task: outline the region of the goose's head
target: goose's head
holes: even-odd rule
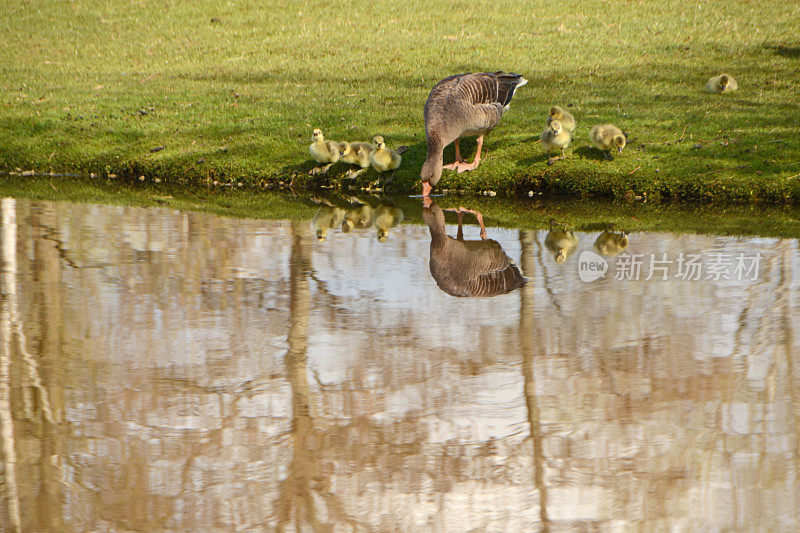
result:
[[[441,152],[438,156],[429,154],[429,156],[424,163],[421,169],[420,177],[423,184],[428,183],[431,187],[435,186],[441,177],[442,173],[442,156]]]
[[[730,77],[726,74],[722,74],[719,79],[719,83],[720,85],[723,90],[729,85],[730,81]]]
[[[562,129],[562,127],[561,122],[557,120],[553,120],[550,124],[550,128],[553,132],[553,133],[557,135],[561,133]]]
[[[385,229],[379,229],[377,233],[377,240],[380,242],[385,242],[388,238],[388,231]]]
[[[566,262],[567,257],[564,249],[558,249],[554,254],[554,259],[557,264],[562,264]]]
[[[384,139],[382,136],[378,135],[374,137],[373,138],[373,143],[375,147],[377,150],[381,150],[385,148],[385,144]]]
[[[312,135],[312,139],[316,142],[321,142],[325,139],[322,132],[319,128],[315,128],[317,129],[314,129]]]
[[[346,233],[350,232],[354,227],[354,221],[349,219],[345,219],[342,224],[342,230],[345,234]]]
[[[316,232],[316,236],[319,242],[325,242],[327,234],[327,231],[323,229],[317,229]]]
[[[339,147],[340,155],[343,156],[347,156],[351,151],[351,147],[349,143],[347,142],[341,142],[340,144],[339,142]]]
[[[621,153],[626,144],[626,140],[625,136],[621,134],[617,134],[612,138],[613,146],[619,151],[617,152]]]
[[[558,106],[554,106],[550,109],[549,113],[550,117],[557,120],[563,118],[563,109]]]

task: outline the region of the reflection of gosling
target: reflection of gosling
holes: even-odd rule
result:
[[[343,209],[333,206],[326,205],[319,208],[312,220],[312,224],[316,230],[316,235],[319,242],[324,242],[326,239],[328,230],[340,225],[345,215],[345,211]]]
[[[565,159],[564,149],[569,146],[571,139],[570,132],[563,128],[561,123],[557,120],[553,120],[541,134],[540,138],[545,151],[549,154],[551,150],[560,149],[561,153],[560,157],[556,158],[550,158],[547,163],[551,165],[555,159]]]
[[[560,229],[554,229],[554,224],[551,219],[550,226],[550,230],[545,239],[545,247],[553,254],[555,262],[562,265],[567,259],[576,249],[578,242],[577,238],[572,231],[567,230],[565,226]]]
[[[625,249],[626,249],[629,243],[628,232],[615,233],[607,230],[600,234],[594,243],[594,248],[601,254],[605,256],[611,256],[616,255]]]
[[[719,93],[732,92],[738,90],[738,83],[733,77],[727,74],[720,74],[722,75],[715,76],[709,79],[705,87],[706,92],[711,93]]]
[[[353,143],[343,142],[339,144],[339,148],[342,162],[359,166],[362,168],[358,171],[350,170],[347,174],[351,179],[356,177],[370,166],[370,157],[374,149],[370,143],[362,142],[355,142]]]
[[[322,131],[318,128],[313,130],[313,141],[309,147],[309,151],[312,157],[319,163],[329,163],[324,167],[320,167],[313,170],[312,173],[322,172],[326,173],[332,164],[338,161],[340,157],[339,145],[335,141],[325,140]]]
[[[605,159],[612,160],[611,150],[614,149],[621,153],[626,144],[626,138],[619,128],[612,124],[597,125],[591,129],[589,134],[592,142],[595,146],[604,153]]]
[[[573,115],[559,106],[555,106],[550,109],[547,124],[549,125],[554,121],[559,121],[564,129],[571,133],[575,130],[576,122]]]
[[[382,205],[375,209],[373,225],[377,228],[377,237],[380,242],[384,242],[388,237],[388,230],[395,227],[403,221],[404,217],[403,211],[400,208]]]
[[[402,159],[399,153],[395,150],[386,148],[384,140],[382,136],[378,135],[373,138],[374,151],[371,156],[370,162],[373,168],[379,172],[384,172],[397,169],[400,165]]]
[[[364,204],[349,210],[345,214],[342,224],[342,228],[343,232],[348,232],[352,229],[362,229],[370,227],[372,225],[373,215],[373,208],[368,205]]]

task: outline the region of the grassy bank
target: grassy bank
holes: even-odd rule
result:
[[[589,200],[540,197],[532,199],[462,198],[451,195],[435,199],[443,208],[462,206],[479,210],[484,214],[487,225],[524,229],[543,229],[548,227],[551,217],[580,231],[597,231],[611,226],[623,230],[726,235],[756,235],[772,237],[797,238],[800,233],[800,208],[796,206],[701,205],[697,203],[645,204],[597,199]],[[242,218],[310,220],[324,200],[344,208],[353,207],[346,198],[338,195],[304,194],[294,195],[287,192],[266,192],[243,188],[220,188],[183,184],[143,184],[137,180],[79,179],[36,177],[6,177],[0,181],[0,196],[23,197],[38,200],[169,208],[199,211],[225,216]],[[422,224],[422,201],[407,196],[383,197],[360,194],[359,199],[374,206],[384,202],[399,207],[404,211],[405,222]],[[454,222],[455,216],[448,213],[448,219]],[[469,216],[466,223],[475,223]]]
[[[800,203],[800,5],[782,0],[719,2],[577,0],[567,6],[538,1],[525,6],[511,0],[446,2],[408,1],[381,8],[373,3],[288,2],[284,4],[212,0],[190,2],[45,0],[37,3],[9,0],[0,9],[0,169],[156,176],[174,183],[230,182],[270,186],[280,181],[304,181],[310,168],[307,149],[312,127],[320,127],[333,139],[362,140],[381,132],[393,146],[410,146],[389,189],[404,191],[415,189],[425,155],[422,108],[431,85],[451,73],[500,69],[518,71],[531,81],[519,92],[501,125],[486,138],[487,159],[476,171],[459,175],[446,171],[440,187],[473,191],[493,190],[502,195],[539,191],[601,196]],[[579,123],[570,157],[549,167],[537,140],[548,108],[557,103],[571,108]],[[592,125],[612,121],[629,134],[629,147],[611,163],[589,148],[587,133]],[[707,95],[700,91],[709,76],[726,71],[738,78],[741,90],[729,95]],[[333,167],[330,179],[335,183],[345,169]]]

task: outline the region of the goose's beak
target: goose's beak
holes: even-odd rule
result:
[[[422,185],[422,193],[423,197],[427,197],[429,196],[431,191],[432,191],[432,187],[429,182],[423,182]]]

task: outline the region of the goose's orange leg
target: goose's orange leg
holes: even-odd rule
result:
[[[456,170],[460,173],[465,171],[469,171],[473,170],[479,166],[481,159],[481,151],[484,137],[482,135],[477,138],[477,149],[475,157],[472,163],[467,163],[463,162],[457,165]]]
[[[458,170],[461,166],[466,164],[462,157],[460,153],[459,139],[456,139],[454,143],[455,151],[455,161],[452,163],[447,165],[443,165],[442,169],[454,170]]]

